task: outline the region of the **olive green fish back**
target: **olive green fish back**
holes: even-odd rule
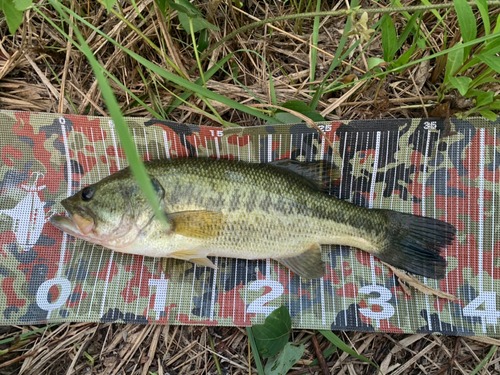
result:
[[[47,222],[50,216],[64,211],[59,202],[81,188],[125,167],[127,162],[110,118],[0,111],[0,246],[0,324],[20,324],[69,321],[87,321],[170,324],[232,325],[244,326],[259,323],[276,307],[286,305],[292,315],[293,327],[414,333],[440,332],[444,334],[500,336],[499,316],[500,240],[500,125],[482,119],[452,120],[447,128],[444,120],[424,119],[326,122],[319,125],[323,133],[304,124],[279,125],[226,129],[188,125],[159,120],[128,118],[127,122],[142,159],[193,157],[224,158],[264,163],[280,159],[305,161],[322,160],[326,170],[339,169],[342,178],[332,178],[327,187],[330,194],[366,207],[384,208],[438,218],[457,226],[457,239],[445,252],[449,264],[443,280],[419,279],[429,286],[456,295],[456,302],[425,295],[415,289],[407,296],[393,273],[368,253],[345,247],[323,247],[328,263],[323,278],[306,282],[273,261],[214,258],[217,270],[169,259],[165,276],[159,273],[158,259],[116,253],[63,234]],[[332,150],[325,137],[334,145]]]

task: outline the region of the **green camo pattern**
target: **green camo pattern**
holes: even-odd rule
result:
[[[341,179],[330,181],[328,193],[358,205],[374,208],[385,208],[437,218],[453,224],[457,229],[457,240],[445,251],[448,263],[446,277],[440,281],[419,278],[429,286],[455,295],[458,300],[452,301],[425,295],[415,290],[407,296],[391,271],[367,253],[346,247],[322,247],[328,263],[323,279],[304,281],[274,261],[213,258],[216,270],[173,259],[167,262],[167,274],[161,274],[159,259],[120,254],[62,234],[47,221],[52,214],[65,212],[59,201],[84,187],[128,165],[110,118],[0,111],[0,157],[0,324],[29,324],[46,322],[87,321],[170,324],[236,325],[245,326],[262,322],[273,309],[284,304],[290,311],[294,327],[323,329],[500,336],[499,280],[500,276],[500,125],[483,119],[451,120],[451,130],[439,119],[417,119],[327,122],[320,124],[323,134],[305,124],[270,125],[258,127],[226,129],[188,125],[159,120],[131,118],[126,119],[143,160],[200,156],[265,163],[280,159],[304,161],[322,160],[331,168],[341,170]],[[333,151],[324,137],[334,144]]]

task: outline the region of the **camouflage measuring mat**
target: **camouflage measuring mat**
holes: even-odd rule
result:
[[[292,315],[294,327],[345,330],[365,330],[412,333],[440,332],[444,334],[500,336],[499,318],[500,266],[500,126],[482,119],[452,120],[447,132],[444,120],[427,119],[330,122],[319,125],[334,146],[334,152],[318,131],[303,124],[225,129],[187,125],[165,121],[131,118],[127,120],[140,154],[145,160],[193,156],[237,159],[260,163],[289,158],[303,161],[324,160],[324,165],[340,169],[342,177],[330,184],[330,194],[357,204],[375,208],[384,208],[438,218],[455,225],[458,231],[457,239],[445,252],[448,261],[447,276],[440,281],[420,278],[426,285],[458,296],[456,302],[425,295],[414,289],[407,295],[392,272],[367,253],[346,247],[324,247],[324,256],[328,261],[323,278],[307,282],[272,261],[216,258],[217,271],[172,259],[167,262],[167,275],[161,274],[159,259],[120,254],[64,235],[47,222],[52,214],[64,212],[59,200],[127,165],[112,121],[107,118],[0,111],[1,138],[0,193],[0,324],[21,324],[45,322],[84,321],[221,325],[248,325],[261,322],[276,307],[286,305]]]

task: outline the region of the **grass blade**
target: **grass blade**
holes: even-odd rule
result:
[[[397,36],[394,24],[389,14],[385,14],[382,18],[382,27],[381,25],[382,36],[383,56],[385,61],[389,62],[393,60],[396,52],[397,44]]]
[[[485,35],[489,35],[491,32],[490,28],[491,28],[490,20],[488,10],[488,5],[486,0],[476,0],[476,3],[479,11],[481,15],[484,27],[485,33]]]
[[[144,66],[155,73],[164,78],[195,93],[201,97],[205,97],[219,102],[227,106],[241,111],[269,122],[272,118],[255,109],[246,106],[200,86],[165,70],[117,42],[98,29],[97,29],[85,19],[62,4],[59,4],[66,12],[72,15],[80,22],[93,30],[111,43],[125,52],[131,57]]]
[[[310,82],[314,82],[315,78],[317,59],[317,52],[318,52],[316,48],[310,48]],[[312,46],[317,47],[319,38],[319,27],[320,17],[314,17],[313,31],[312,36]],[[321,0],[317,0],[316,7],[316,12],[319,12],[321,9]],[[309,90],[313,91],[315,88],[311,85]]]
[[[478,365],[470,374],[471,375],[476,375],[486,364],[497,350],[498,346],[494,345],[492,346],[491,346],[490,350],[486,356]]]
[[[152,185],[148,174],[137,152],[135,144],[131,136],[127,125],[121,113],[119,105],[107,80],[102,71],[102,67],[95,57],[91,49],[86,42],[76,25],[72,23],[69,17],[60,4],[55,0],[48,0],[51,4],[65,21],[72,27],[77,38],[80,44],[79,49],[84,53],[92,68],[99,85],[103,99],[106,103],[109,112],[115,124],[118,136],[128,160],[132,173],[145,196],[155,212],[156,217],[167,225],[166,217],[160,207],[157,196]]]
[[[339,349],[361,360],[370,364],[375,367],[380,371],[380,368],[374,363],[365,357],[361,355],[360,355],[346,344],[336,335],[333,332],[324,330],[322,330],[318,331],[334,345]]]
[[[457,14],[459,26],[464,42],[468,42],[474,40],[477,35],[477,26],[473,11],[471,7],[466,0],[454,0],[454,4],[455,10]],[[470,51],[472,47],[467,47],[465,50],[465,56],[468,56]]]
[[[246,329],[251,348],[259,375],[265,375],[263,366],[262,365],[260,357],[259,352],[251,327],[246,327]]]

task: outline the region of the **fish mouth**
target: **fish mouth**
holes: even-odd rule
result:
[[[55,215],[50,218],[50,223],[58,229],[76,237],[84,238],[89,236],[95,226],[95,221],[92,215],[85,211],[85,216],[78,213],[72,213],[68,206],[66,201],[63,201],[62,204],[70,216]]]

